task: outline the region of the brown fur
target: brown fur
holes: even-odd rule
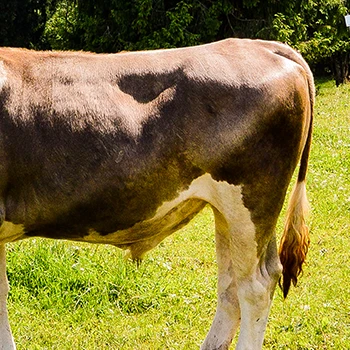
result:
[[[185,224],[209,202],[229,224],[225,236],[233,238],[230,246],[218,244],[218,257],[225,254],[221,267],[219,300],[224,296],[229,318],[219,312],[202,349],[227,348],[241,316],[243,325],[238,348],[259,348],[262,342],[270,301],[281,271],[274,234],[275,227],[289,183],[300,158],[301,164],[296,189],[292,197],[280,254],[284,269],[285,296],[292,280],[295,284],[306,254],[309,241],[304,219],[306,210],[305,179],[311,136],[313,93],[312,75],[306,63],[298,53],[284,44],[256,40],[228,39],[220,42],[189,48],[118,54],[39,52],[18,49],[0,48],[0,244],[35,236],[109,244],[129,250],[133,258],[138,258]],[[13,343],[11,334],[0,317],[0,348]],[[227,322],[226,331],[221,331],[223,322]],[[6,340],[1,339],[2,333],[8,335]]]

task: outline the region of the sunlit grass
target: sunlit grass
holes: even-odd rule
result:
[[[209,208],[205,208],[188,226],[168,239],[148,255],[140,267],[124,261],[120,251],[112,247],[34,239],[8,245],[8,274],[11,286],[9,301],[10,320],[18,349],[124,349],[128,350],[179,349],[198,349],[210,326],[216,307],[216,272],[213,219]],[[350,153],[350,85],[336,88],[333,81],[319,81],[314,128],[314,138],[308,178],[308,191],[313,210],[310,220],[312,242],[306,267],[297,287],[291,290],[288,299],[284,302],[280,290],[276,292],[265,339],[264,349],[350,349],[350,267],[350,177],[349,173]],[[282,225],[280,221],[278,227],[280,233]]]

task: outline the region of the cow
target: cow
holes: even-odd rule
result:
[[[16,349],[10,329],[6,304],[9,287],[6,275],[5,244],[34,236],[112,245],[124,249],[133,260],[138,260],[168,236],[185,225],[207,204],[212,208],[215,220],[215,235],[218,271],[217,308],[213,323],[200,349],[228,349],[236,332],[240,326],[237,349],[261,349],[273,293],[282,274],[282,286],[285,297],[292,282],[296,285],[309,245],[309,235],[305,220],[308,205],[305,186],[312,131],[314,88],[312,73],[300,54],[285,44],[269,41],[230,38],[221,41],[192,47],[162,50],[100,54],[80,52],[43,52],[12,48],[0,48],[0,341],[2,349]],[[275,228],[294,170],[299,163],[299,170],[287,211],[285,228],[278,251]]]

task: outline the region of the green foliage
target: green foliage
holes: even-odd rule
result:
[[[123,3],[111,0],[100,3],[88,1],[61,0],[57,7],[56,11],[48,21],[45,30],[45,38],[54,49],[81,49],[99,52],[116,52],[122,50],[135,50],[157,48],[166,48],[192,45],[215,40],[222,21],[218,18],[232,8],[224,2],[200,1],[195,0],[183,1],[167,1],[141,0]]]
[[[298,49],[313,68],[321,65],[335,72],[337,83],[345,82],[349,73],[349,64],[350,48],[349,33],[345,26],[344,20],[344,16],[349,10],[350,3],[343,0],[328,0],[316,1],[300,0],[277,2],[270,0],[268,5],[270,10],[265,13],[259,2],[255,3],[259,16],[265,18],[265,22],[259,31],[256,30],[256,35],[260,37],[282,41]]]
[[[343,0],[323,0],[321,1],[302,1],[296,6],[292,1],[289,8],[284,9],[284,12],[275,14],[273,22],[274,34],[277,40],[283,41],[297,48],[311,64],[315,64],[333,56],[336,52],[348,52],[350,49],[349,36],[344,23],[344,15],[348,12]]]
[[[46,23],[45,28],[43,35],[45,41],[49,43],[52,49],[62,49],[69,48],[72,40],[73,40],[77,26],[78,18],[78,11],[76,3],[72,2],[68,0],[64,0],[59,2],[54,12]]]
[[[15,46],[35,48],[45,48],[45,44],[41,40],[42,34],[44,30],[47,18],[47,16],[56,5],[56,0],[18,0],[12,1],[4,0],[0,0],[0,46]]]
[[[152,11],[152,0],[146,1],[138,1],[143,4],[148,3],[147,9],[145,12],[141,6],[138,10],[138,16],[134,23],[133,27],[141,38],[139,42],[130,45],[127,49],[163,48],[166,48],[195,45],[199,42],[199,35],[190,32],[189,27],[193,20],[193,14],[191,13],[192,5],[183,1],[178,2],[174,8],[165,12],[165,20],[166,26],[160,28],[153,31],[148,30],[148,24],[152,22],[145,17],[145,13],[148,13],[148,17],[151,17]]]
[[[278,40],[289,44],[299,50],[314,68],[321,66],[331,70],[342,76],[337,80],[343,82],[349,73],[350,39],[344,23],[344,15],[349,11],[350,2],[343,0],[285,0],[281,1],[271,0],[244,0],[237,2],[226,0],[215,1],[209,0],[139,0],[131,1],[109,0],[36,0],[10,1],[0,0],[0,44],[4,45],[68,50],[85,50],[97,52],[116,52],[124,50],[136,50],[166,48],[194,45],[209,42],[227,37],[246,37]]]
[[[307,36],[307,26],[301,14],[295,13],[291,13],[287,14],[277,13],[274,17],[272,24],[273,28],[275,32],[275,39],[279,41],[284,42],[290,45],[294,45],[297,43],[303,42]]]

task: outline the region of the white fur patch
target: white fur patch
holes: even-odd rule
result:
[[[5,221],[0,227],[0,244],[2,244],[20,239],[24,234],[24,229],[23,225],[17,225],[7,221]]]
[[[5,245],[0,245],[0,349],[7,350],[15,350],[16,348],[11,332],[9,322],[7,308],[7,299],[9,288],[6,272],[6,258]]]
[[[168,220],[180,221],[180,216],[186,217],[186,211],[178,210],[174,216],[174,210],[190,199],[202,200],[203,204],[208,203],[221,212],[230,223],[233,229],[241,238],[238,243],[237,251],[239,251],[242,244],[256,247],[255,236],[255,228],[251,220],[249,210],[244,206],[241,191],[241,186],[235,186],[223,181],[218,182],[213,179],[210,174],[205,174],[193,181],[188,189],[180,193],[177,198],[171,201],[165,202],[158,208],[153,218],[137,224],[130,228],[106,235],[101,235],[94,230],[90,230],[89,235],[83,238],[84,241],[95,243],[105,243],[123,246],[129,245],[152,240],[152,238],[149,234],[145,235],[145,232],[150,232],[156,236],[161,236],[163,232],[159,232],[159,228],[158,224],[160,220],[166,219],[164,231],[168,229],[172,224]],[[245,260],[247,256],[241,257],[237,256],[237,260]],[[254,248],[253,254],[257,253]],[[157,239],[158,243],[161,240]]]

